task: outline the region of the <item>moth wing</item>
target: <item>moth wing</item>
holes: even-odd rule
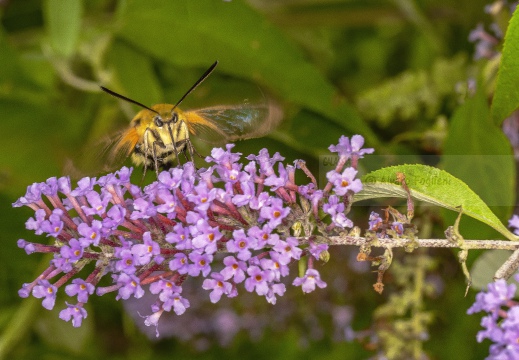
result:
[[[113,170],[121,167],[124,162],[131,154],[139,140],[139,136],[133,127],[118,132],[110,136],[106,136],[92,144],[88,146],[82,154],[80,158],[75,161],[70,160],[66,162],[63,171],[66,174],[74,178],[79,178]]]
[[[282,111],[280,107],[271,100],[263,104],[247,104],[209,107],[185,112],[186,121],[190,133],[195,137],[211,143],[221,143],[231,141],[261,137],[272,131],[279,123],[282,117]]]

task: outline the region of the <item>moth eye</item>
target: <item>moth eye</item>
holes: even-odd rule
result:
[[[154,118],[154,122],[157,127],[162,127],[164,124],[162,120],[159,116],[157,116]]]
[[[172,121],[174,124],[178,122],[178,114],[176,112],[172,112]]]

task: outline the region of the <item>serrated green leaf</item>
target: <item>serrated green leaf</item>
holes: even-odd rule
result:
[[[425,165],[416,164],[414,165],[401,165],[384,168],[365,175],[362,179],[364,189],[359,193],[355,195],[354,201],[385,197],[396,197],[407,198],[406,192],[396,180],[397,173],[403,173],[406,178],[406,182],[414,199],[458,212],[461,206],[465,215],[472,217],[488,225],[504,235],[508,239],[517,241],[517,237],[506,228],[484,202],[463,182],[445,171]]]
[[[444,146],[444,153],[442,159],[442,168],[454,176],[463,181],[489,205],[496,215],[502,219],[507,219],[510,215],[514,204],[515,194],[515,183],[516,175],[515,162],[509,141],[500,129],[492,123],[486,98],[481,90],[473,97],[468,99],[463,105],[458,108],[452,117],[448,134]],[[483,234],[481,228],[467,227],[466,230],[473,236],[481,235],[486,236],[492,236],[492,234]]]
[[[83,11],[83,2],[80,0],[47,0],[45,3],[45,18],[47,29],[53,49],[59,54],[66,57],[72,55],[78,42],[81,29],[81,22]]]
[[[196,66],[205,68],[215,60],[221,61],[217,71],[259,82],[284,98],[326,116],[350,132],[362,133],[372,145],[377,142],[374,134],[363,122],[354,109],[344,101],[337,101],[337,91],[318,69],[306,60],[304,54],[275,27],[243,1],[226,2],[207,0],[191,1],[187,0],[166,2],[158,0],[145,1],[129,1],[119,13],[122,24],[119,35],[135,46],[170,64],[181,66]]]
[[[500,126],[503,120],[519,107],[519,88],[517,85],[519,81],[519,9],[516,9],[511,19],[506,34],[502,54],[501,62],[498,73],[496,87],[491,109],[494,122]]]

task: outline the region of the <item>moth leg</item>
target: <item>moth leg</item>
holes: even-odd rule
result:
[[[191,149],[191,151],[199,157],[202,158],[204,158],[204,156],[199,153],[198,152],[194,146],[192,145],[191,141],[189,141],[189,145]],[[193,157],[192,153],[191,156]]]
[[[158,178],[159,173],[159,169],[157,151],[157,147],[160,147],[164,149],[166,148],[162,141],[158,141],[158,140],[153,142],[152,151],[153,160],[157,177]]]
[[[177,166],[180,167],[179,152],[176,143],[175,138],[173,135],[173,133],[170,125],[168,122],[168,125],[167,125],[171,140],[174,150],[177,161]]]
[[[142,179],[141,181],[143,181],[148,167],[147,160],[149,155],[148,150],[149,152],[148,139],[148,128],[147,128],[144,133],[144,153],[143,151],[144,157],[144,167]]]
[[[202,158],[202,156],[197,152],[189,138],[187,139],[186,139],[188,151],[191,158],[191,160],[194,164],[194,154],[196,154],[200,157]]]

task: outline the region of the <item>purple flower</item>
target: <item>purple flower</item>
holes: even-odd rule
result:
[[[184,169],[177,168],[173,168],[168,171],[164,171],[159,174],[158,179],[159,182],[164,185],[170,190],[175,189],[179,187],[182,180],[183,170]]]
[[[155,282],[150,285],[150,292],[153,294],[160,294],[158,298],[162,301],[166,301],[171,295],[183,292],[182,291],[182,288],[174,284],[172,281],[162,279],[156,282]]]
[[[43,183],[41,190],[42,194],[46,195],[47,196],[53,196],[57,195],[58,187],[57,177],[52,177],[48,179],[47,179],[45,183],[44,185]]]
[[[378,231],[382,225],[383,223],[383,221],[379,214],[375,212],[371,212],[368,223],[369,225],[369,230],[374,231]]]
[[[72,268],[72,263],[68,258],[64,258],[59,254],[54,253],[54,258],[55,259],[51,260],[51,264],[62,271],[63,273],[67,273],[71,271],[73,267]]]
[[[289,264],[292,259],[299,260],[303,250],[298,247],[299,243],[297,239],[292,237],[288,237],[286,241],[281,240],[274,246],[273,250],[280,254],[278,259],[281,263],[285,265]]]
[[[69,322],[72,318],[72,323],[73,327],[80,327],[83,319],[87,317],[87,312],[80,304],[74,305],[67,303],[66,302],[67,308],[59,312],[59,318],[63,320]]]
[[[108,230],[113,230],[115,229],[124,222],[126,214],[126,208],[119,204],[115,204],[107,211],[107,217],[102,220],[102,227]]]
[[[157,311],[156,311],[150,315],[143,317],[145,318],[144,322],[145,326],[155,326],[156,328],[156,337],[158,338],[160,334],[159,335],[158,327],[158,323],[162,314],[163,314],[164,310],[165,309],[161,309]]]
[[[32,289],[32,284],[23,283],[22,288],[18,290],[18,294],[21,298],[25,298],[29,297],[30,294]]]
[[[397,233],[395,234],[402,235],[404,231],[403,223],[396,221],[394,221],[391,226],[391,229]]]
[[[77,278],[72,281],[72,284],[67,285],[65,289],[66,295],[73,296],[77,295],[77,300],[81,303],[85,303],[88,301],[88,297],[94,293],[95,287],[90,283],[88,283],[82,279]]]
[[[252,266],[247,269],[247,273],[249,276],[245,281],[245,287],[247,291],[251,292],[255,291],[259,295],[265,295],[268,293],[269,289],[268,283],[271,281],[273,276],[271,272],[266,270],[262,270],[257,266]]]
[[[227,165],[222,166],[222,165],[214,167],[220,176],[220,180],[225,182],[228,183],[233,184],[239,181],[240,177],[241,164],[234,163],[233,164]]]
[[[266,192],[262,192],[256,197],[252,197],[254,198],[250,199],[249,204],[250,208],[254,210],[258,210],[262,209],[265,204],[270,200],[270,195]]]
[[[269,251],[270,258],[264,258],[260,260],[260,265],[262,269],[266,270],[271,271],[274,281],[280,281],[280,278],[289,275],[289,269],[287,265],[283,263],[284,261],[281,255],[274,251]]]
[[[488,292],[481,292],[476,295],[476,301],[467,311],[468,314],[472,314],[476,312],[483,311],[489,312],[496,311],[503,306],[507,304],[513,297],[515,293],[516,289],[516,284],[507,284],[505,280],[500,279],[492,283],[488,284]]]
[[[63,211],[60,209],[54,209],[48,219],[42,222],[40,228],[43,232],[48,233],[48,236],[57,237],[61,232],[63,228],[64,224],[61,218],[63,215]]]
[[[217,241],[221,239],[223,235],[220,232],[217,227],[211,227],[208,222],[201,219],[197,221],[196,226],[191,226],[190,229],[193,236],[192,243],[194,249],[203,249],[205,253],[210,254],[214,254],[217,250]]]
[[[131,215],[130,217],[132,220],[143,219],[147,219],[156,215],[156,209],[154,205],[149,201],[143,198],[139,198],[135,200],[134,200],[133,204],[134,210]]]
[[[86,223],[79,224],[78,229],[78,233],[84,237],[80,239],[80,241],[82,247],[86,248],[91,245],[99,246],[99,240],[100,242],[101,236],[102,222],[98,220],[93,220],[91,226]]]
[[[171,311],[172,308],[177,315],[182,315],[186,310],[186,309],[190,307],[190,302],[186,299],[182,297],[179,293],[175,293],[170,296],[168,300],[163,302],[163,309],[167,311]]]
[[[210,265],[213,259],[212,255],[206,254],[200,254],[195,252],[189,253],[189,259],[193,262],[189,266],[189,276],[197,276],[201,273],[205,277],[210,273],[211,269]]]
[[[211,275],[212,279],[205,279],[202,286],[206,290],[212,290],[210,294],[210,299],[212,303],[218,302],[223,294],[230,294],[233,287],[231,283],[225,281],[223,274],[213,272]]]
[[[120,257],[115,263],[115,269],[119,272],[126,274],[134,274],[136,270],[136,267],[138,264],[131,250],[127,248],[124,248],[116,252],[116,256]]]
[[[80,243],[77,239],[71,239],[68,244],[69,245],[63,245],[60,250],[60,254],[62,258],[67,259],[72,262],[76,261],[82,258],[83,254],[83,248]]]
[[[509,329],[515,331],[519,330],[519,307],[517,306],[513,306],[508,310],[506,319],[503,320],[502,324],[501,324],[503,328],[508,330]],[[518,339],[519,337],[515,337],[515,339]]]
[[[254,238],[256,245],[255,250],[259,250],[263,248],[268,244],[274,246],[277,242],[279,240],[279,236],[276,234],[272,234],[272,229],[267,225],[265,225],[261,228],[254,226],[248,229],[248,236]]]
[[[158,191],[156,196],[159,201],[160,199],[160,205],[157,206],[157,212],[164,213],[168,214],[169,219],[177,217],[175,211],[177,206],[178,200],[174,193],[169,192],[163,189]]]
[[[116,297],[117,300],[122,299],[127,300],[133,295],[136,299],[140,298],[144,295],[144,291],[140,285],[140,279],[133,275],[129,275],[125,273],[115,276],[118,287],[120,286],[118,293]]]
[[[331,195],[329,198],[327,203],[323,205],[323,211],[331,215],[332,222],[337,226],[344,228],[349,228],[353,227],[353,222],[349,219],[348,219],[344,213],[345,209],[344,203],[339,202],[339,198],[335,195]]]
[[[174,255],[173,260],[169,261],[169,266],[170,270],[175,271],[176,271],[180,274],[185,274],[189,272],[189,266],[190,266],[187,255],[181,252]]]
[[[53,285],[47,280],[39,280],[37,285],[32,289],[32,295],[37,298],[43,298],[42,306],[48,310],[52,310],[55,304],[56,296],[57,292],[57,288]]]
[[[77,188],[71,191],[71,195],[75,197],[85,195],[91,191],[92,191],[97,182],[95,178],[83,177],[85,178],[83,178],[77,182],[78,186]]]
[[[238,161],[241,157],[241,153],[232,153],[231,150],[236,144],[226,144],[226,148],[225,152],[222,148],[214,148],[211,152],[211,156],[206,157],[206,162],[211,163],[209,162],[213,162],[216,164],[229,169],[233,167],[231,166]]]
[[[35,183],[27,187],[27,190],[25,196],[19,198],[16,202],[12,204],[14,208],[15,207],[20,207],[25,205],[29,205],[37,202],[41,200],[42,191],[42,187],[46,184],[42,183]]]
[[[275,283],[270,286],[268,291],[266,295],[266,298],[268,302],[274,305],[274,303],[275,305],[277,300],[276,295],[281,296],[283,296],[286,290],[285,284],[281,283]]]
[[[240,185],[240,189],[242,190],[243,194],[237,194],[232,197],[232,202],[237,206],[244,206],[248,204],[254,198],[256,190],[255,185],[253,181],[243,181],[239,183]]]
[[[310,183],[310,184],[298,186],[298,193],[308,199],[312,198],[311,197],[311,193],[312,195],[316,189],[315,185],[312,183]]]
[[[17,242],[17,246],[24,249],[28,255],[29,255],[35,252],[36,250],[36,248],[34,244],[28,242],[23,239],[19,239]]]
[[[232,253],[236,253],[239,260],[246,261],[251,257],[251,253],[250,249],[254,247],[254,239],[246,236],[244,229],[240,229],[233,232],[233,238],[227,242],[227,250]]]
[[[362,190],[362,184],[360,180],[354,178],[357,174],[357,170],[352,167],[347,167],[341,174],[333,170],[327,173],[327,178],[334,186],[334,190],[336,194],[341,196],[345,195],[349,191],[356,193]]]
[[[290,208],[283,208],[283,201],[278,198],[270,198],[269,205],[267,206],[263,206],[260,211],[260,215],[263,219],[268,220],[268,224],[271,229],[273,229],[280,225],[283,219],[290,213]]]
[[[112,198],[112,195],[106,191],[101,195],[95,191],[91,190],[86,193],[86,197],[91,207],[85,206],[81,206],[86,215],[97,215],[101,216],[106,212],[106,208],[108,204]]]
[[[275,173],[273,167],[275,163],[279,161],[283,161],[285,159],[277,151],[271,159],[267,149],[261,149],[258,156],[254,155],[250,155],[246,158],[249,160],[256,160],[259,165],[260,169],[260,173],[268,177]]]
[[[194,192],[190,193],[187,197],[195,206],[199,211],[207,211],[210,206],[215,198],[216,189],[209,189],[205,183],[202,183],[194,187]]]
[[[503,331],[497,323],[497,316],[489,315],[482,318],[481,322],[481,326],[486,329],[479,331],[476,338],[478,342],[482,342],[486,337],[492,341],[497,342],[501,342],[503,337]]]
[[[361,149],[364,144],[364,138],[360,135],[353,135],[351,139],[351,145],[349,138],[345,136],[340,137],[338,145],[331,145],[328,149],[332,152],[337,152],[340,156],[348,158],[355,156],[359,158],[362,158],[364,154],[370,154],[374,152],[374,148]]]
[[[180,188],[182,192],[186,194],[192,192],[195,181],[195,180],[198,176],[196,174],[196,170],[194,165],[192,162],[188,162],[183,165],[182,180],[181,178]]]
[[[173,231],[166,234],[165,240],[171,244],[176,244],[176,248],[180,250],[187,250],[192,249],[192,245],[191,241],[190,232],[188,227],[184,227],[182,223],[178,223],[173,227]]]
[[[322,252],[328,251],[328,244],[323,243],[317,244],[313,242],[310,242],[309,245],[308,249],[307,249],[312,256],[316,259],[320,259],[320,256]]]
[[[43,233],[43,231],[41,228],[42,223],[46,220],[46,215],[45,210],[41,209],[37,209],[35,213],[35,217],[33,218],[29,218],[25,224],[26,224],[26,229],[30,230],[34,230],[36,235],[39,235]]]
[[[284,187],[288,181],[288,175],[283,164],[284,163],[279,163],[278,168],[278,170],[279,176],[278,176],[274,173],[267,177],[264,182],[265,185],[270,186],[273,191],[277,190],[280,187]]]
[[[519,216],[514,214],[510,220],[509,219],[509,224],[508,226],[515,229],[513,230],[514,234],[519,235]]]
[[[223,261],[225,268],[219,272],[223,275],[223,279],[226,280],[233,278],[235,283],[240,283],[245,280],[245,271],[247,270],[247,266],[245,262],[236,260],[233,256],[226,256]]]
[[[69,177],[67,176],[62,177],[58,178],[57,182],[58,188],[59,191],[66,195],[69,195],[71,192],[71,182]]]
[[[307,269],[306,273],[305,273],[304,277],[297,277],[293,282],[293,286],[302,286],[303,293],[308,293],[315,290],[316,284],[319,288],[323,288],[327,286],[325,282],[321,280],[320,275],[318,271],[314,269]]]
[[[469,36],[468,41],[476,43],[476,50],[474,54],[474,61],[482,58],[492,59],[498,53],[495,47],[499,44],[499,40],[497,38],[485,31],[483,24],[478,24],[476,28],[470,32]]]
[[[131,253],[136,262],[136,265],[148,265],[153,257],[157,263],[161,263],[163,261],[157,261],[158,255],[160,255],[160,247],[158,243],[152,240],[150,232],[143,233],[143,244],[136,244],[131,247]]]

